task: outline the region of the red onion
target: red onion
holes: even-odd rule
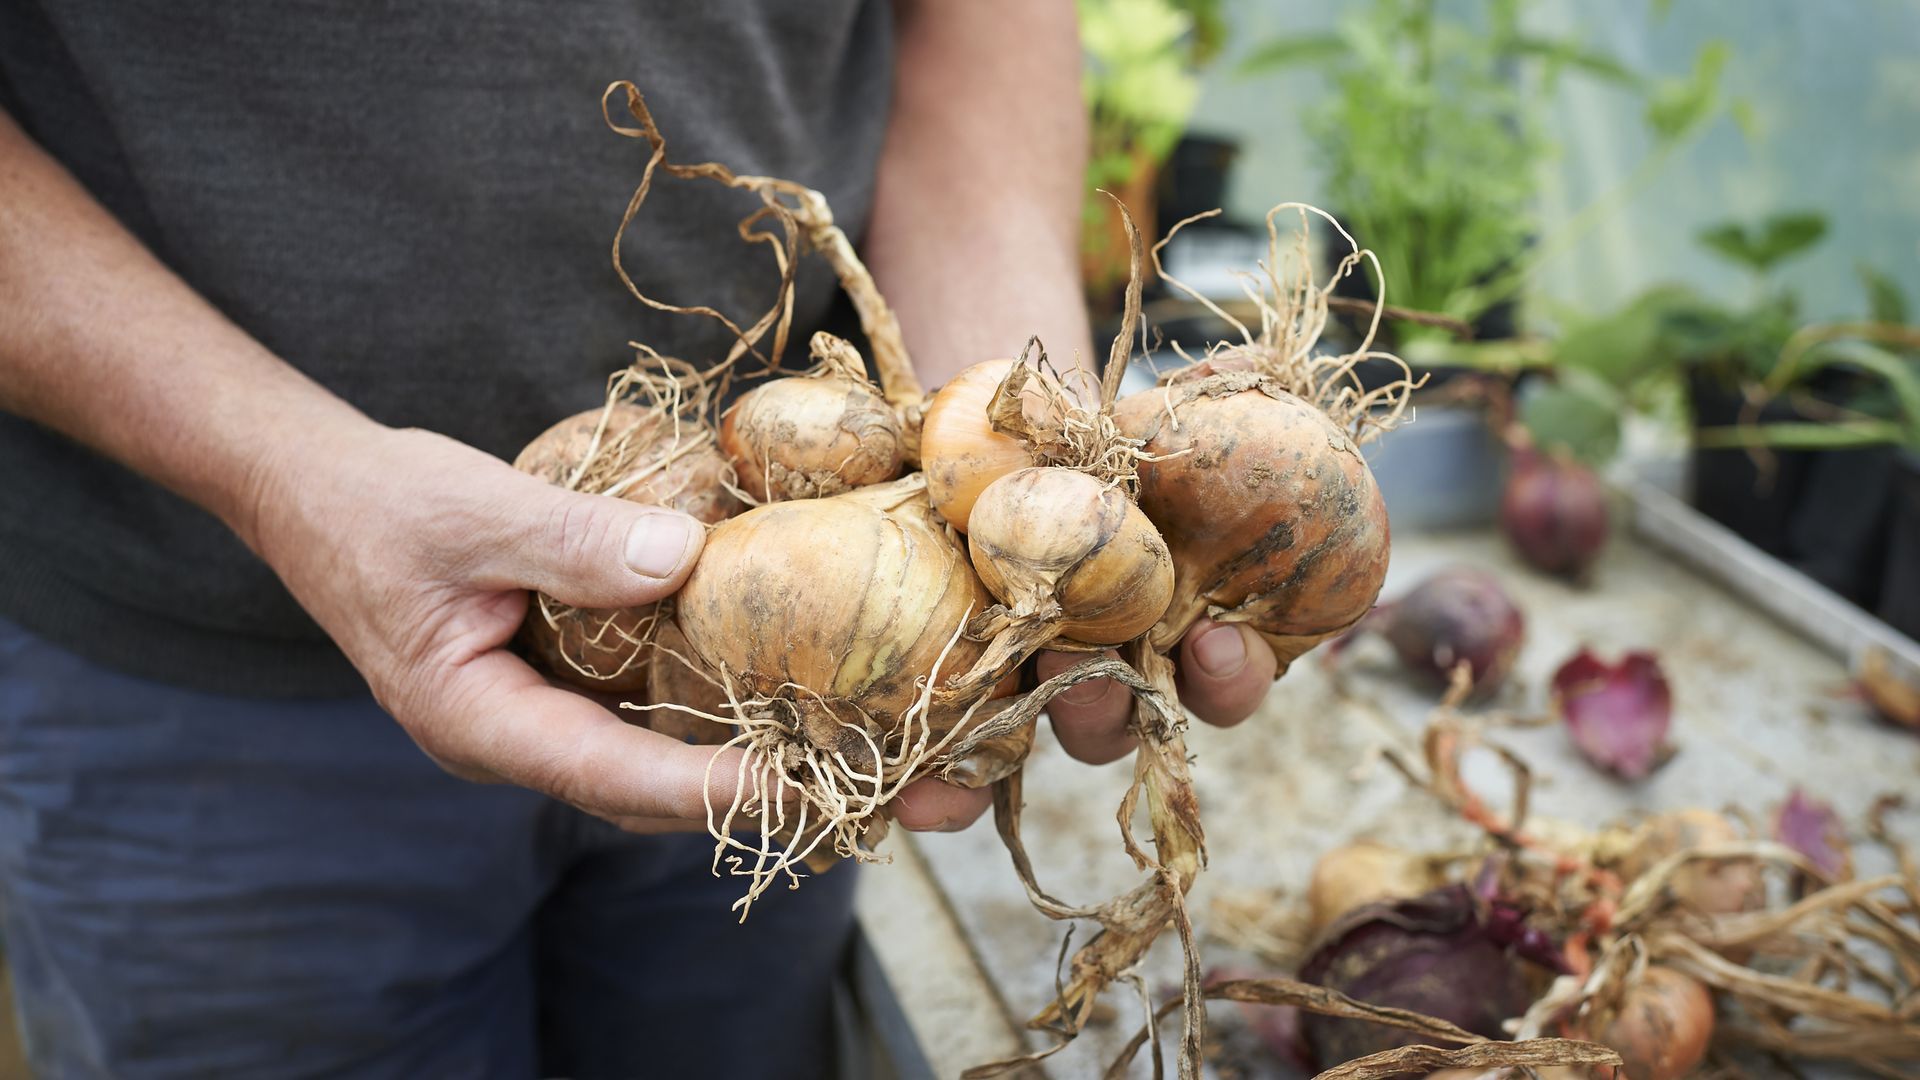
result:
[[[1667,738],[1671,725],[1671,691],[1655,656],[1647,652],[1629,652],[1618,664],[1607,665],[1584,648],[1559,668],[1552,681],[1554,707],[1563,716],[1575,745],[1590,762],[1627,780],[1643,779],[1673,754]]]
[[[1529,445],[1515,446],[1500,515],[1503,531],[1523,560],[1541,571],[1583,582],[1606,542],[1608,533],[1608,513],[1605,492],[1594,471],[1568,458],[1543,454]]]
[[[1524,1013],[1532,999],[1525,962],[1544,959],[1557,970],[1561,965],[1558,946],[1544,933],[1526,924],[1523,911],[1505,903],[1479,901],[1465,885],[1451,885],[1412,899],[1371,904],[1351,912],[1332,926],[1299,971],[1302,981],[1325,986],[1371,1004],[1417,1010],[1490,1038],[1506,1038],[1501,1022]],[[1368,1054],[1423,1041],[1416,1033],[1371,1023],[1310,1014],[1302,1017],[1302,1035],[1317,1068],[1327,1068]]]
[[[1236,1002],[1237,1010],[1248,1031],[1273,1059],[1300,1070],[1309,1070],[1313,1067],[1307,1059],[1301,1036],[1302,1010],[1290,1005],[1271,1005],[1252,1002]],[[1222,968],[1205,979],[1207,986],[1220,982],[1268,977],[1269,973],[1235,968]]]
[[[1809,797],[1797,785],[1776,813],[1774,825],[1774,839],[1805,857],[1832,880],[1842,880],[1852,876],[1851,856],[1840,819],[1829,804]]]
[[[1378,606],[1353,633],[1335,644],[1336,651],[1360,633],[1377,632],[1387,639],[1404,665],[1437,685],[1446,685],[1454,669],[1464,661],[1468,666],[1475,696],[1485,696],[1497,688],[1507,676],[1525,640],[1525,618],[1494,575],[1478,568],[1455,566],[1440,570],[1398,600]]]

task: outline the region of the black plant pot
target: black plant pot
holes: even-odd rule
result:
[[[1224,208],[1232,166],[1239,153],[1239,143],[1231,139],[1189,132],[1176,144],[1161,172],[1156,211],[1158,235],[1164,237],[1182,220],[1207,211]]]
[[[1692,455],[1694,502],[1697,509],[1851,602],[1870,610],[1880,602],[1887,541],[1887,518],[1897,453],[1891,446],[1841,450],[1772,450],[1761,457],[1771,465],[1764,469],[1745,448],[1707,449],[1696,446]],[[1742,422],[1742,397],[1706,371],[1696,369],[1688,374],[1695,429],[1728,426]],[[1819,422],[1787,401],[1776,398],[1747,420],[1760,423]],[[1846,401],[1852,390],[1845,382],[1811,387],[1817,396],[1831,401]]]
[[[1895,455],[1887,534],[1887,547],[1877,613],[1882,620],[1911,639],[1920,640],[1920,450],[1908,449]]]
[[[1794,509],[1804,485],[1812,453],[1801,451],[1771,451],[1771,468],[1764,472],[1751,454],[1740,448],[1703,448],[1695,444],[1691,457],[1693,501],[1695,508],[1769,554],[1786,560],[1790,552],[1789,533]],[[1709,372],[1693,369],[1687,377],[1694,429],[1726,427],[1741,422],[1742,397]],[[1793,422],[1807,419],[1785,402],[1777,399],[1765,405],[1756,419],[1760,422]]]

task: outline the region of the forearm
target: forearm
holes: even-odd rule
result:
[[[864,252],[878,284],[897,312],[916,367],[931,388],[975,361],[1017,354],[1030,336],[1039,335],[1055,363],[1064,368],[1077,354],[1090,366],[1088,326],[1076,255],[1087,146],[1076,19],[1071,2],[1020,0],[907,0],[898,6],[896,97],[880,164],[875,202]]]
[[[349,436],[372,428],[371,421],[276,357],[206,302],[160,262],[0,111],[0,314],[0,409],[37,421],[128,465],[221,517],[251,542],[253,508],[272,462],[295,442]]]

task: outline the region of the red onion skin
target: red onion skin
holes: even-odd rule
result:
[[[1552,681],[1553,700],[1577,748],[1595,765],[1626,780],[1642,780],[1673,754],[1668,739],[1672,713],[1671,690],[1655,656],[1647,652],[1631,652],[1614,665],[1606,664],[1584,648],[1556,671]]]
[[[1839,818],[1830,805],[1806,795],[1802,789],[1795,786],[1775,816],[1774,839],[1805,857],[1832,880],[1844,880],[1852,876],[1851,858]]]
[[[1436,685],[1445,687],[1458,663],[1467,662],[1475,697],[1485,697],[1496,691],[1509,673],[1525,641],[1525,618],[1495,576],[1477,568],[1456,566],[1439,571],[1399,599],[1377,609],[1362,627],[1373,626],[1393,647],[1404,666]]]
[[[1328,987],[1371,1004],[1415,1009],[1491,1038],[1505,1038],[1501,1021],[1523,1014],[1532,999],[1526,971],[1511,940],[1484,917],[1484,908],[1464,885],[1451,885],[1414,899],[1367,905],[1344,916],[1329,929],[1300,970],[1301,981]],[[1371,1053],[1424,1041],[1415,1033],[1371,1023],[1308,1014],[1302,1017],[1303,1040],[1317,1068],[1328,1068]]]
[[[1546,573],[1584,583],[1608,538],[1608,508],[1604,489],[1594,471],[1570,459],[1545,454],[1526,446],[1515,448],[1501,506],[1501,528],[1518,554],[1528,564]]]

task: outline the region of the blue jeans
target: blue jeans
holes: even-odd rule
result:
[[[637,837],[523,789],[471,785],[441,773],[369,698],[293,702],[234,699],[181,690],[103,670],[0,619],[0,920],[30,1059],[41,1077],[794,1077],[830,1075],[832,983],[851,935],[851,867],[766,895],[743,925],[729,909],[741,883],[711,876],[706,836]]]

